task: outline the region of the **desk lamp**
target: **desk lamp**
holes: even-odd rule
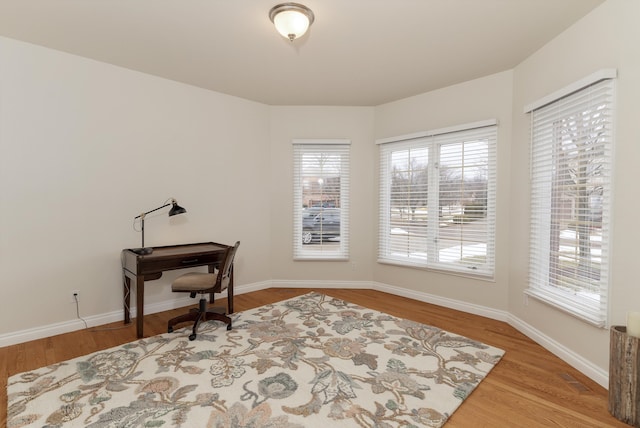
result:
[[[172,204],[172,208],[170,209],[168,214],[170,217],[176,215],[186,213],[186,209],[178,205],[176,200],[170,197],[170,201],[161,206],[152,210],[145,212],[135,217],[134,221],[140,217],[141,223],[141,229],[142,243],[141,248],[132,249],[133,252],[140,255],[148,255],[153,252],[153,248],[149,247],[145,247],[144,242],[144,221],[146,215],[159,210],[168,206]]]

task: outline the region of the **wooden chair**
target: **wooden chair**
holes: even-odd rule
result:
[[[168,321],[168,332],[173,332],[174,326],[177,324],[188,321],[194,321],[192,334],[189,336],[189,340],[194,340],[199,323],[203,320],[217,320],[227,323],[227,330],[232,330],[232,321],[224,312],[224,308],[215,307],[211,308],[207,308],[207,302],[206,295],[212,293],[220,293],[227,289],[228,307],[231,312],[233,295],[232,290],[229,286],[232,279],[233,267],[233,262],[240,243],[238,240],[234,246],[227,249],[219,268],[213,273],[192,272],[180,276],[173,281],[172,286],[172,292],[186,292],[190,293],[190,297],[195,298],[197,294],[201,295],[198,308],[193,308],[188,313],[173,318]]]

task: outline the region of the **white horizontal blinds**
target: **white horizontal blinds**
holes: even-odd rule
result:
[[[493,273],[494,258],[496,164],[496,126],[436,136],[435,140],[439,151],[438,171],[439,185],[439,220],[438,235],[436,240],[438,260],[439,264],[452,264],[461,269],[470,269],[489,276]]]
[[[350,146],[347,140],[331,140],[325,143],[320,142],[312,143],[308,140],[298,143],[294,142],[294,229],[293,238],[294,258],[299,259],[348,259],[349,237],[349,162]]]
[[[605,79],[532,111],[531,187],[530,287],[526,292],[600,327],[606,325],[609,270],[610,216],[613,154],[613,79]]]
[[[386,142],[380,145],[380,208],[379,255],[380,261],[492,276],[494,268],[495,178],[496,125],[438,134],[399,142]]]
[[[427,140],[420,139],[409,143],[391,144],[381,146],[381,177],[385,179],[381,184],[381,212],[380,249],[382,258],[404,261],[411,263],[426,263],[427,219],[427,211],[429,163],[429,150]]]

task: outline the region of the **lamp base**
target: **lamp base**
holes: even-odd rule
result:
[[[145,247],[143,248],[139,248],[131,249],[131,251],[139,255],[148,255],[153,253],[153,248],[149,247]]]

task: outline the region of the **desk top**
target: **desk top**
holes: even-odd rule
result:
[[[151,254],[145,255],[136,254],[132,249],[124,249],[122,251],[139,258],[142,258],[146,260],[167,257],[173,257],[185,255],[192,256],[225,250],[230,247],[228,245],[211,242],[206,242],[202,243],[196,243],[165,246],[153,247],[153,252]]]
[[[151,254],[141,255],[134,252],[133,249],[123,249],[121,259],[123,269],[133,274],[157,274],[167,270],[179,269],[196,266],[212,265],[220,262],[226,252],[230,247],[227,245],[211,242],[187,244],[169,246],[153,247],[153,251]],[[161,276],[157,275],[156,279]]]

